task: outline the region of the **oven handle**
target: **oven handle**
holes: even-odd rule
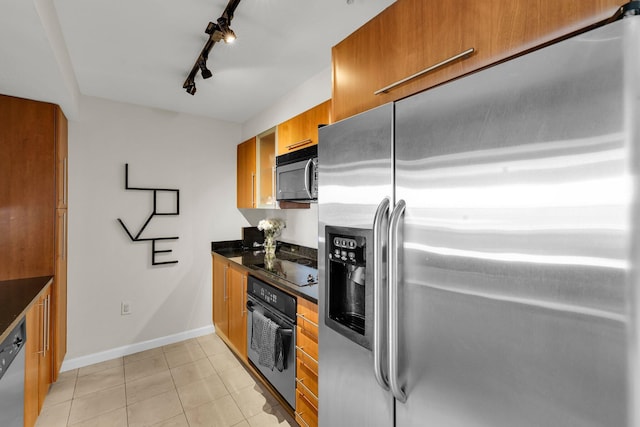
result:
[[[280,327],[280,331],[283,336],[292,336],[293,334],[293,328],[286,328]],[[246,306],[248,311],[252,313],[255,309],[255,307],[254,309],[255,303],[251,301],[247,301]]]

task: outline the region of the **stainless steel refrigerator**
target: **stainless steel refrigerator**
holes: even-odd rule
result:
[[[517,427],[540,426],[638,426],[638,276],[640,232],[638,194],[640,153],[640,17],[629,17],[394,103],[388,104],[320,129],[319,156],[319,245],[320,313],[319,424],[324,427],[351,426]]]

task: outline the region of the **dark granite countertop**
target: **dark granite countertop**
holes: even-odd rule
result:
[[[52,276],[39,277],[0,281],[0,330],[2,334],[0,337],[0,342],[5,339],[8,335],[24,316],[31,305],[49,283],[52,279]]]
[[[312,302],[317,304],[318,300],[318,285],[312,285],[299,287],[276,276],[256,267],[256,265],[264,263],[264,251],[259,248],[242,248],[242,241],[223,241],[221,242],[212,242],[212,252],[225,257],[234,262],[246,268],[251,275],[295,296],[304,298]],[[278,242],[276,253],[276,260],[290,260],[296,258],[305,258],[310,260],[310,264],[313,268],[317,268],[317,250],[290,244]]]

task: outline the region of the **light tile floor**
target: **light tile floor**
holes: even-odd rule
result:
[[[298,426],[268,391],[259,384],[238,361],[220,338],[213,334],[138,353],[71,371],[61,373],[57,382],[52,384],[35,427],[130,427],[145,426],[179,427],[188,426],[243,427]]]

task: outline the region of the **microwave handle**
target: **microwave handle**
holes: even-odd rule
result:
[[[310,167],[313,163],[313,159],[309,159],[306,164],[304,174],[305,178],[304,183],[304,187],[309,199],[313,199],[309,186],[311,180],[310,171]]]

